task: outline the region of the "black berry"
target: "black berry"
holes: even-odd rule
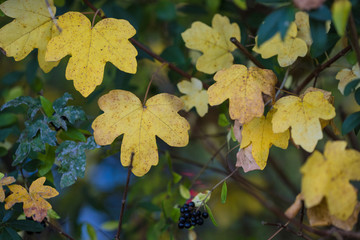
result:
[[[184,212],[189,212],[189,208],[188,207],[184,207]]]
[[[203,212],[202,215],[203,219],[204,217],[205,219],[209,217],[209,214],[207,212]]]
[[[183,206],[184,208],[188,208],[190,206],[188,204],[184,204]]]
[[[186,212],[185,212],[184,216],[185,218],[189,218],[190,217],[190,213]]]
[[[185,223],[186,219],[185,217],[180,217],[179,220],[180,223]]]
[[[185,228],[187,228],[187,229],[191,227],[191,223],[187,222],[185,224]]]
[[[200,217],[197,221],[196,219],[196,223],[199,225],[202,225],[204,222],[205,221],[201,218]]]
[[[184,223],[179,223],[178,226],[180,229],[183,229],[185,225]]]
[[[195,226],[196,224],[195,220],[194,222],[193,220],[191,223],[192,226]]]
[[[194,202],[191,202],[188,204],[190,208],[191,206],[192,208],[195,207],[195,203]]]
[[[184,213],[185,212],[185,208],[183,207],[181,207],[180,210],[181,213]]]

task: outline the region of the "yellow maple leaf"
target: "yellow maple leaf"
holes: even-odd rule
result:
[[[325,146],[324,155],[317,151],[314,152],[308,159],[306,163],[302,166],[301,171],[303,175],[302,182],[302,194],[304,198],[306,207],[310,208],[320,204],[321,200],[325,197],[330,214],[341,220],[347,220],[354,211],[357,201],[357,190],[350,184],[349,180],[360,180],[360,152],[353,150],[346,150],[346,141],[328,141]]]
[[[271,110],[266,117],[262,116],[259,118],[254,118],[248,123],[244,124],[242,134],[242,139],[241,143],[240,148],[244,148],[252,144],[252,154],[256,162],[262,171],[265,167],[267,162],[270,147],[274,144],[276,146],[285,149],[288,147],[288,141],[290,137],[290,134],[288,130],[280,133],[274,133],[272,129],[272,123],[271,123],[274,110]]]
[[[203,55],[198,58],[196,64],[196,69],[205,73],[212,74],[221,69],[230,67],[233,63],[233,57],[231,52],[235,50],[236,46],[230,42],[230,38],[234,37],[240,42],[240,27],[235,23],[230,24],[229,19],[225,16],[221,16],[220,14],[216,14],[212,20],[212,27],[198,21],[193,23],[191,27],[181,34],[187,48],[202,51]]]
[[[53,22],[47,6],[45,0],[8,0],[0,5],[1,11],[6,15],[15,19],[11,22],[0,29],[0,48],[2,48],[6,54],[6,56],[13,57],[17,61],[24,59],[34,48],[38,48],[38,57],[39,65],[44,72],[49,72],[54,67],[58,65],[58,62],[46,62],[45,57],[46,47],[49,40],[54,36],[58,34],[57,30]],[[56,9],[52,0],[49,0],[50,7],[55,15]]]
[[[278,55],[278,61],[280,66],[283,67],[289,66],[295,62],[298,57],[304,57],[306,54],[308,49],[305,41],[298,37],[297,36],[297,28],[295,23],[293,22],[290,26],[283,42],[281,38],[280,33],[278,33],[259,47],[257,45],[257,37],[255,46],[252,50],[262,55],[261,56],[266,59]]]
[[[182,147],[188,145],[188,131],[190,127],[186,119],[176,113],[183,108],[183,102],[178,97],[165,93],[159,94],[147,100],[144,106],[141,102],[135,95],[130,92],[121,90],[113,90],[100,98],[98,102],[99,107],[105,112],[94,120],[92,127],[94,130],[94,137],[97,144],[102,145],[107,145],[112,143],[116,137],[124,134],[121,149],[121,162],[123,166],[130,166],[131,154],[134,152],[132,172],[137,176],[142,176],[148,172],[152,165],[157,165],[158,161],[158,155],[155,135],[171,146]]]
[[[308,152],[312,152],[315,148],[318,141],[323,137],[321,125],[319,119],[329,120],[335,117],[335,108],[325,99],[323,91],[313,91],[305,94],[303,98],[295,96],[287,96],[279,99],[274,105],[274,108],[278,110],[274,113],[272,121],[274,133],[280,133],[285,131],[291,127],[291,135],[295,144],[299,145]]]
[[[218,71],[213,78],[217,82],[208,88],[209,101],[210,106],[219,105],[227,99],[229,99],[229,111],[231,119],[238,119],[241,124],[248,122],[253,118],[262,116],[264,109],[264,104],[262,96],[262,93],[274,97],[275,95],[275,85],[277,81],[276,75],[271,70],[254,67],[247,68],[246,66],[238,64],[234,64],[230,68]]]
[[[360,70],[359,65],[358,63],[354,65],[351,70],[346,68],[338,72],[336,76],[336,79],[340,81],[338,85],[338,88],[343,95],[344,91],[344,90],[347,84],[351,82],[353,80],[360,78]]]
[[[43,185],[46,179],[45,177],[41,177],[34,181],[31,185],[28,192],[25,188],[21,186],[16,184],[8,186],[12,194],[8,196],[5,200],[6,204],[5,205],[5,210],[9,209],[16,203],[23,202],[23,206],[24,212],[27,217],[32,217],[36,221],[41,222],[46,216],[48,210],[52,208],[52,207],[45,199],[51,198],[57,196],[59,193],[53,188],[49,186],[45,186]]]
[[[300,11],[295,14],[295,22],[298,29],[297,37],[305,41],[307,45],[307,46],[311,46],[312,42],[313,42],[312,39],[310,29],[309,16],[306,12]]]
[[[15,178],[11,176],[9,177],[4,177],[4,176],[1,172],[0,175],[0,202],[3,202],[5,198],[5,193],[3,189],[4,188],[2,187],[10,184],[14,182],[15,182]]]
[[[208,111],[208,96],[207,91],[203,89],[203,87],[202,83],[199,79],[193,78],[191,78],[191,82],[184,80],[177,84],[177,86],[180,92],[186,94],[185,96],[181,96],[180,98],[182,99],[184,103],[184,107],[185,111],[189,111],[191,108],[195,107],[197,112],[198,112],[199,116],[203,117]]]
[[[136,59],[137,51],[128,39],[135,35],[136,31],[128,21],[110,18],[107,18],[100,21],[92,28],[89,18],[82,14],[77,12],[69,12],[59,17],[58,23],[62,30],[61,34],[53,38],[48,44],[45,59],[48,61],[57,61],[68,55],[72,55],[67,66],[66,73],[66,79],[70,80],[74,80],[75,89],[79,91],[85,98],[102,82],[105,64],[109,61],[122,71],[130,73],[135,73],[137,68],[137,63]]]

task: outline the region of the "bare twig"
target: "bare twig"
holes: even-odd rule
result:
[[[75,240],[75,239],[66,233],[61,229],[55,225],[53,224],[45,218],[44,220],[47,225],[52,229],[57,232],[61,235],[65,237],[70,240]]]
[[[350,38],[352,46],[357,58],[358,63],[360,64],[360,47],[359,45],[357,32],[355,22],[352,14],[350,11],[349,22]]]
[[[244,55],[254,63],[257,67],[262,68],[266,68],[248,51],[235,37],[231,37],[230,40]]]
[[[57,23],[57,19],[55,17],[54,12],[53,12],[49,3],[48,0],[45,0],[48,10],[53,22],[60,33],[62,32],[62,30],[58,24]]]
[[[333,57],[324,63],[320,65],[316,68],[314,70],[302,83],[296,90],[296,94],[299,94],[307,85],[313,78],[318,76],[323,70],[327,68],[333,63],[343,56],[351,50],[351,46],[347,46],[339,52]]]
[[[224,182],[228,180],[232,175],[238,171],[238,167],[236,168],[228,175],[215,185],[213,186],[202,201],[200,205],[197,207],[196,211],[198,211],[202,205],[204,205],[207,199],[215,189],[219,186]]]
[[[117,233],[115,238],[116,240],[120,240],[120,236],[122,225],[123,218],[125,207],[128,190],[129,184],[130,183],[131,171],[133,167],[133,163],[134,153],[133,151],[131,154],[130,164],[128,168],[128,173],[125,187],[123,196],[121,210],[119,220],[118,228]]]

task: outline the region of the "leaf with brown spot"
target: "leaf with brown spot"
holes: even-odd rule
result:
[[[227,69],[218,71],[213,78],[217,82],[208,88],[209,101],[210,106],[219,105],[227,99],[229,99],[229,111],[231,119],[237,119],[242,124],[249,122],[255,117],[259,117],[263,115],[264,109],[264,103],[262,93],[274,97],[275,95],[275,85],[277,81],[276,75],[271,70],[254,67],[247,68],[245,65],[235,64]]]
[[[53,207],[45,200],[56,196],[59,194],[55,189],[49,186],[45,186],[43,185],[46,179],[45,177],[41,177],[34,181],[31,185],[28,192],[25,188],[21,186],[16,184],[8,186],[12,193],[5,200],[6,204],[4,205],[6,210],[10,209],[14,204],[22,202],[25,215],[28,217],[32,217],[35,221],[41,222],[46,216],[48,210]]]

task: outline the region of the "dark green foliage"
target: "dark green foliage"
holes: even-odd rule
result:
[[[60,163],[59,172],[63,174],[60,181],[60,185],[62,188],[67,187],[75,183],[76,179],[80,177],[80,178],[84,177],[86,163],[86,159],[85,150],[89,150],[97,148],[99,146],[95,142],[93,137],[89,137],[86,143],[83,142],[65,141],[60,144],[56,151],[56,158]]]
[[[35,99],[31,97],[27,96],[21,96],[4,104],[0,109],[0,111],[10,107],[16,107],[23,104],[27,105],[28,109],[27,113],[27,117],[32,120],[40,109],[41,108],[41,104],[39,99]]]
[[[295,18],[295,8],[291,6],[287,6],[289,7],[283,7],[278,9],[266,17],[263,23],[259,28],[258,33],[258,37],[257,42],[258,46],[259,46],[272,37],[279,31],[282,39],[284,38],[289,27],[291,22],[293,22]]]
[[[344,135],[348,133],[354,129],[355,128],[359,127],[360,123],[360,112],[356,112],[348,116],[345,120],[342,125],[342,134]]]

